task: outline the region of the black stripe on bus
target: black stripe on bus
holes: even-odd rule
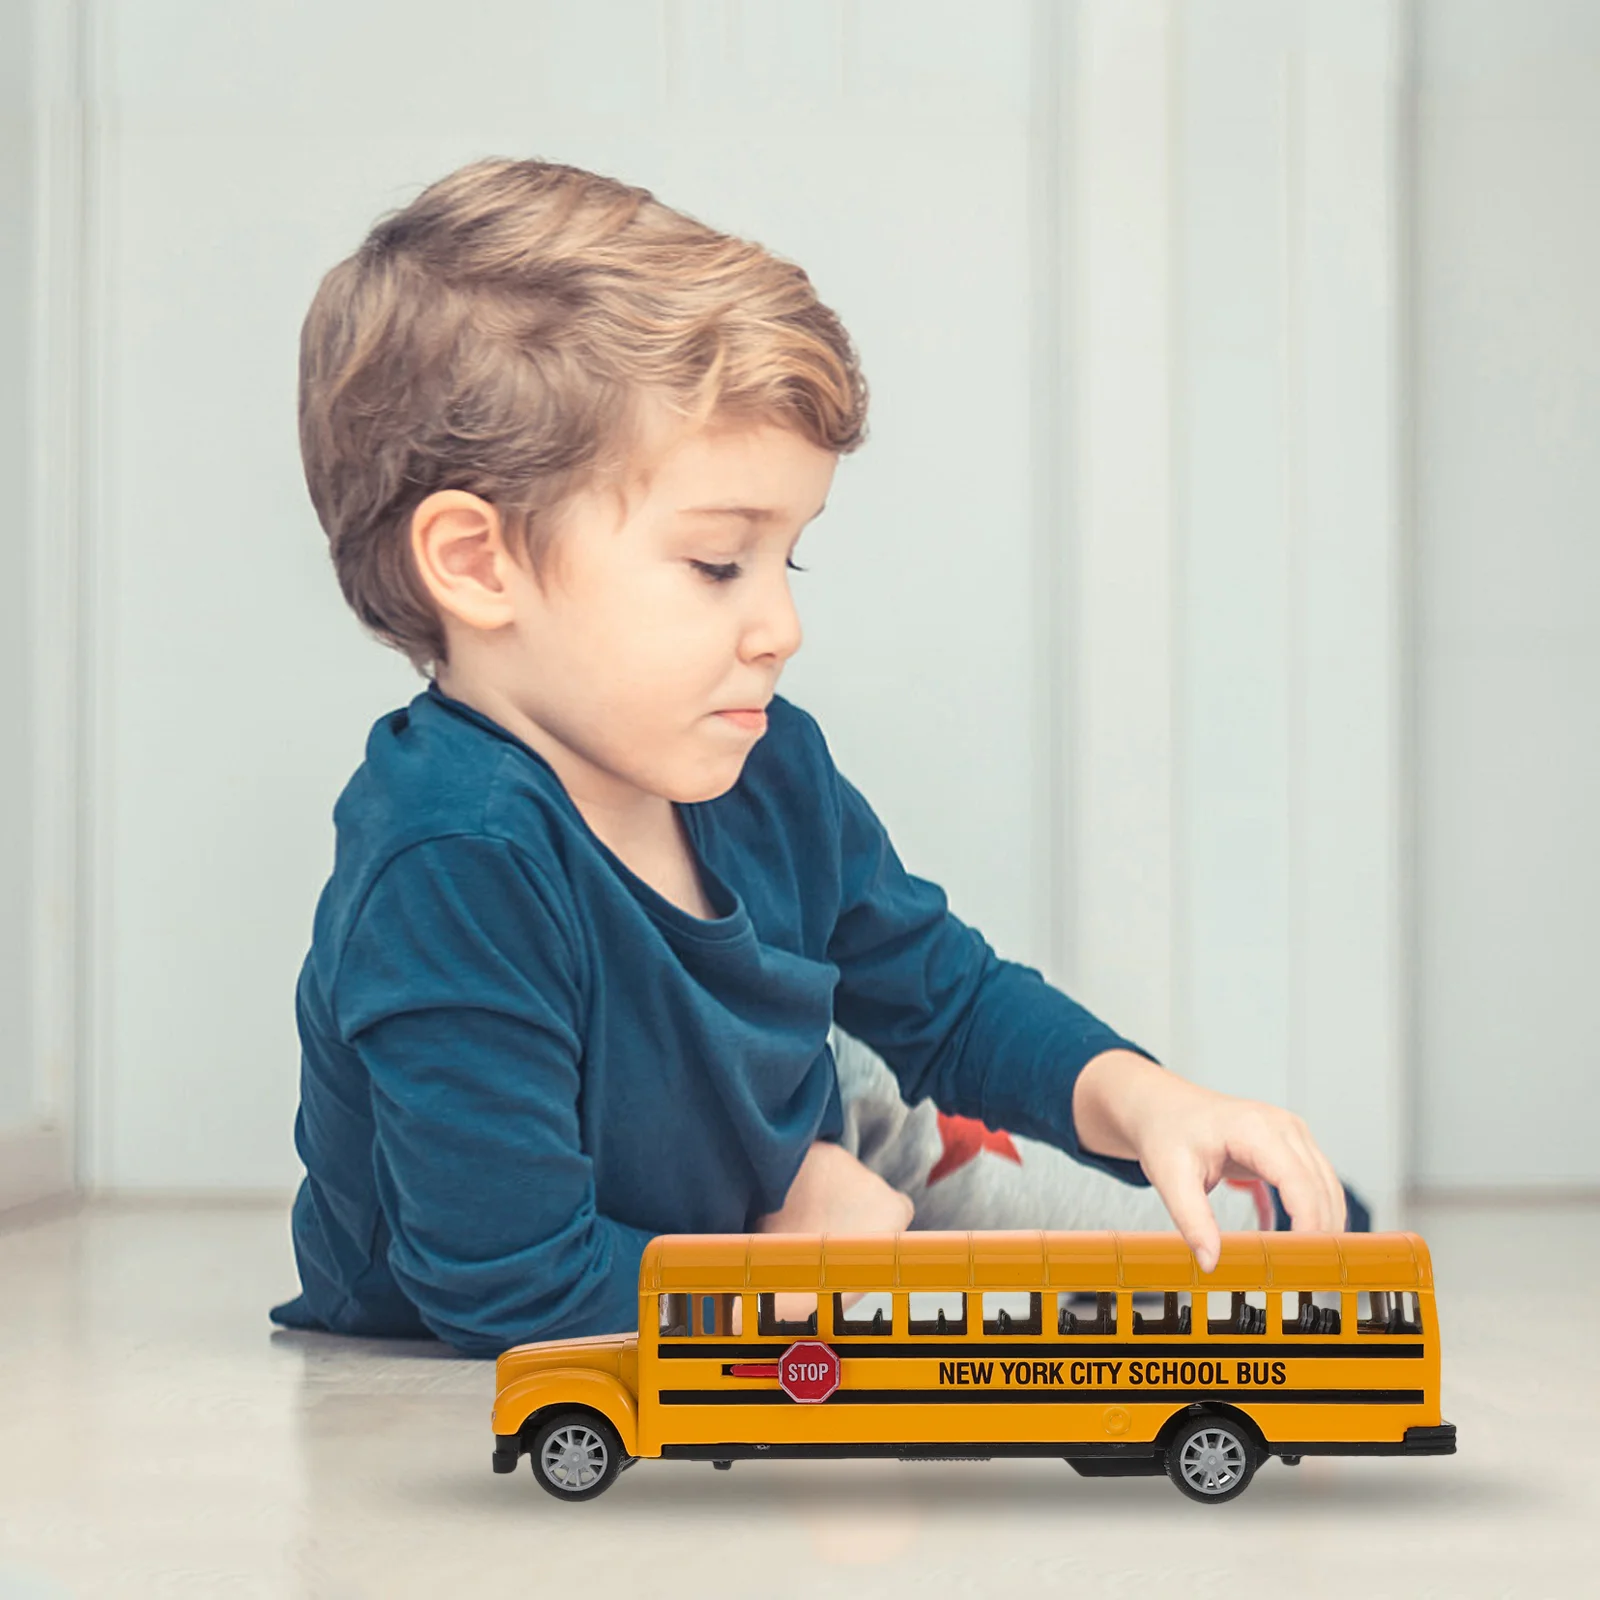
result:
[[[925,1442],[858,1441],[854,1442],[741,1442],[661,1444],[662,1459],[721,1460],[884,1458],[908,1461],[988,1460],[992,1458],[1047,1458],[1109,1462],[1158,1473],[1162,1469],[1154,1442],[1112,1445],[1071,1441]],[[1402,1448],[1396,1444],[1391,1450],[1397,1454]]]
[[[896,1458],[907,1461],[986,1460],[994,1458],[1057,1458],[1135,1473],[1160,1473],[1163,1453],[1154,1441],[1126,1444],[1050,1440],[1028,1441],[950,1441],[930,1442],[859,1441],[849,1442],[764,1442],[668,1443],[659,1447],[662,1459],[716,1460]],[[1406,1430],[1403,1441],[1321,1442],[1270,1443],[1271,1455],[1355,1455],[1382,1456],[1455,1453],[1454,1438],[1432,1438],[1445,1430],[1415,1426]]]
[[[1423,1390],[1345,1389],[1203,1389],[1155,1388],[1101,1389],[963,1389],[837,1389],[822,1405],[976,1404],[1003,1403],[1046,1405],[1127,1402],[1192,1403],[1208,1401],[1317,1405],[1336,1404],[1418,1405],[1424,1402]],[[663,1405],[796,1405],[782,1389],[681,1389],[659,1391],[658,1400]]]
[[[1331,1338],[1327,1344],[1261,1340],[1254,1342],[1220,1343],[1184,1340],[1074,1341],[1003,1342],[994,1340],[955,1343],[947,1341],[836,1343],[829,1347],[842,1359],[999,1359],[1008,1357],[1113,1359],[1154,1357],[1208,1359],[1422,1359],[1427,1351],[1421,1342],[1386,1344],[1362,1338],[1361,1342]],[[707,1340],[657,1345],[662,1359],[700,1359],[752,1361],[777,1360],[794,1341],[778,1344],[750,1344]]]

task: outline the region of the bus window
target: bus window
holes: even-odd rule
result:
[[[1207,1295],[1207,1331],[1211,1334],[1265,1335],[1267,1316],[1265,1291],[1209,1291]]]
[[[818,1330],[818,1295],[814,1292],[786,1292],[781,1294],[763,1293],[758,1296],[757,1317],[757,1335],[766,1337],[816,1334]]]
[[[699,1311],[695,1332],[701,1336],[729,1336],[739,1333],[738,1295],[731,1293],[697,1296]]]
[[[834,1297],[834,1331],[836,1336],[890,1336],[893,1328],[892,1294],[887,1291],[847,1295],[836,1293]]]
[[[1064,1335],[1114,1335],[1117,1330],[1117,1297],[1114,1292],[1086,1293],[1071,1293],[1063,1292],[1058,1295],[1057,1316],[1057,1333]]]
[[[1282,1330],[1285,1335],[1306,1334],[1339,1334],[1342,1323],[1338,1292],[1287,1291],[1282,1294]]]
[[[1416,1293],[1412,1291],[1360,1291],[1358,1295],[1357,1330],[1359,1334],[1419,1334],[1421,1329]]]
[[[658,1296],[659,1306],[659,1318],[658,1333],[660,1337],[689,1336],[690,1295],[683,1293],[663,1293]]]
[[[913,1292],[909,1294],[910,1334],[963,1335],[967,1332],[966,1295],[960,1292]]]
[[[1134,1310],[1132,1331],[1136,1335],[1188,1335],[1191,1330],[1191,1296],[1189,1291],[1167,1291],[1159,1297],[1160,1309],[1158,1314],[1153,1303],[1147,1310]],[[1154,1296],[1134,1295],[1134,1305],[1138,1307],[1158,1298]]]
[[[1041,1293],[1023,1291],[991,1292],[982,1295],[983,1329],[984,1334],[1015,1335],[1038,1335],[1041,1331]]]

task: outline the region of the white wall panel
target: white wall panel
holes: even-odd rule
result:
[[[7,578],[0,601],[0,661],[8,691],[0,708],[0,1081],[0,1208],[71,1188],[75,1166],[74,1109],[81,984],[78,886],[83,807],[78,764],[82,697],[79,559],[82,129],[77,11],[38,0],[4,0],[0,7],[0,316],[0,475],[11,493],[1,540]]]
[[[29,538],[31,512],[29,350],[34,294],[33,246],[36,236],[33,157],[32,24],[30,0],[0,0],[0,216],[13,221],[0,230],[0,483],[21,486],[24,498],[0,523],[0,562],[8,580],[0,585],[0,673],[9,685],[29,683],[32,623],[28,606],[34,557]],[[34,731],[31,696],[22,693],[0,697],[0,960],[0,1132],[32,1120],[33,1097],[31,945],[32,922],[30,845],[33,831],[33,792],[28,779]]]
[[[1411,909],[1404,825],[1415,732],[1404,693],[1412,646],[1405,604],[1407,526],[1402,448],[1409,389],[1401,357],[1406,336],[1403,121],[1411,70],[1404,7],[1383,0],[1308,7],[1300,80],[1302,108],[1296,151],[1301,170],[1299,236],[1291,251],[1298,398],[1289,405],[1299,437],[1291,455],[1302,486],[1291,502],[1292,765],[1291,1024],[1288,1096],[1348,1172],[1366,1184],[1381,1221],[1399,1222],[1398,1194],[1405,1181],[1412,972],[1407,934]]]
[[[1405,657],[1399,610],[1399,113],[1404,55],[1399,4],[1200,0],[1180,5],[1093,0],[1079,7],[1076,251],[1079,394],[1073,874],[1077,953],[1090,994],[1115,996],[1128,1028],[1180,1071],[1223,1090],[1293,1106],[1382,1220],[1394,1221],[1401,1180],[1403,1072],[1400,687]]]
[[[1173,512],[1171,417],[1173,369],[1172,291],[1173,31],[1165,0],[1096,0],[1079,8],[1071,161],[1073,173],[1072,343],[1075,488],[1069,609],[1073,691],[1069,727],[1074,947],[1086,998],[1130,1036],[1182,1073],[1188,1069],[1174,1031]]]
[[[1424,1186],[1539,1186],[1600,1183],[1600,1051],[1588,1004],[1600,955],[1600,714],[1600,463],[1600,215],[1594,178],[1600,153],[1600,9],[1582,0],[1527,0],[1511,8],[1478,0],[1425,1],[1418,9],[1417,209],[1416,246],[1418,708],[1419,1070],[1413,1163]]]
[[[1282,1103],[1289,1095],[1291,928],[1291,740],[1298,708],[1291,705],[1291,398],[1292,263],[1286,251],[1299,178],[1287,139],[1297,108],[1286,92],[1285,71],[1299,53],[1297,9],[1266,0],[1206,0],[1182,9],[1178,200],[1179,508],[1182,578],[1178,588],[1178,715],[1182,732],[1180,842],[1184,994],[1193,1070],[1215,1086]]]

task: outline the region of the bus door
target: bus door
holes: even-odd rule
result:
[[[641,1364],[641,1413],[650,1412],[650,1437],[662,1446],[795,1442],[806,1437],[806,1426],[796,1429],[794,1412],[815,1409],[798,1404],[777,1384],[779,1358],[798,1340],[813,1340],[825,1346],[826,1296],[813,1292],[686,1293],[661,1295],[655,1361]]]
[[[646,1360],[641,1341],[640,1394],[641,1433],[653,1447],[700,1442],[723,1435],[715,1426],[709,1435],[705,1428],[724,1408],[720,1398],[726,1386],[725,1368],[738,1355],[743,1296],[737,1293],[684,1290],[657,1295],[653,1359]]]
[[[719,1438],[749,1444],[830,1445],[879,1441],[897,1437],[905,1425],[865,1398],[867,1390],[893,1388],[904,1358],[905,1298],[890,1291],[808,1291],[747,1292],[741,1309],[751,1331],[720,1369]],[[780,1362],[799,1345],[786,1378],[779,1375]],[[840,1389],[848,1389],[849,1399],[835,1401]]]

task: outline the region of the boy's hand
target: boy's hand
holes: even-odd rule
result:
[[[780,1209],[757,1219],[757,1232],[831,1232],[850,1233],[903,1231],[910,1223],[914,1209],[910,1197],[895,1189],[836,1142],[820,1140],[811,1144]]]
[[[1279,1190],[1295,1230],[1342,1231],[1347,1218],[1343,1185],[1301,1118],[1285,1109],[1204,1089],[1129,1051],[1112,1049],[1092,1059],[1078,1075],[1071,1107],[1081,1146],[1094,1153],[1138,1161],[1205,1272],[1214,1269],[1220,1252],[1220,1230],[1205,1195],[1225,1178],[1262,1178]]]
[[[836,1142],[813,1141],[779,1211],[758,1218],[757,1232],[830,1232],[843,1233],[903,1231],[910,1223],[915,1208],[909,1196],[895,1189]],[[816,1303],[815,1295],[776,1294],[773,1313],[780,1318],[803,1318]],[[849,1309],[862,1297],[863,1291],[842,1294],[841,1309]]]

